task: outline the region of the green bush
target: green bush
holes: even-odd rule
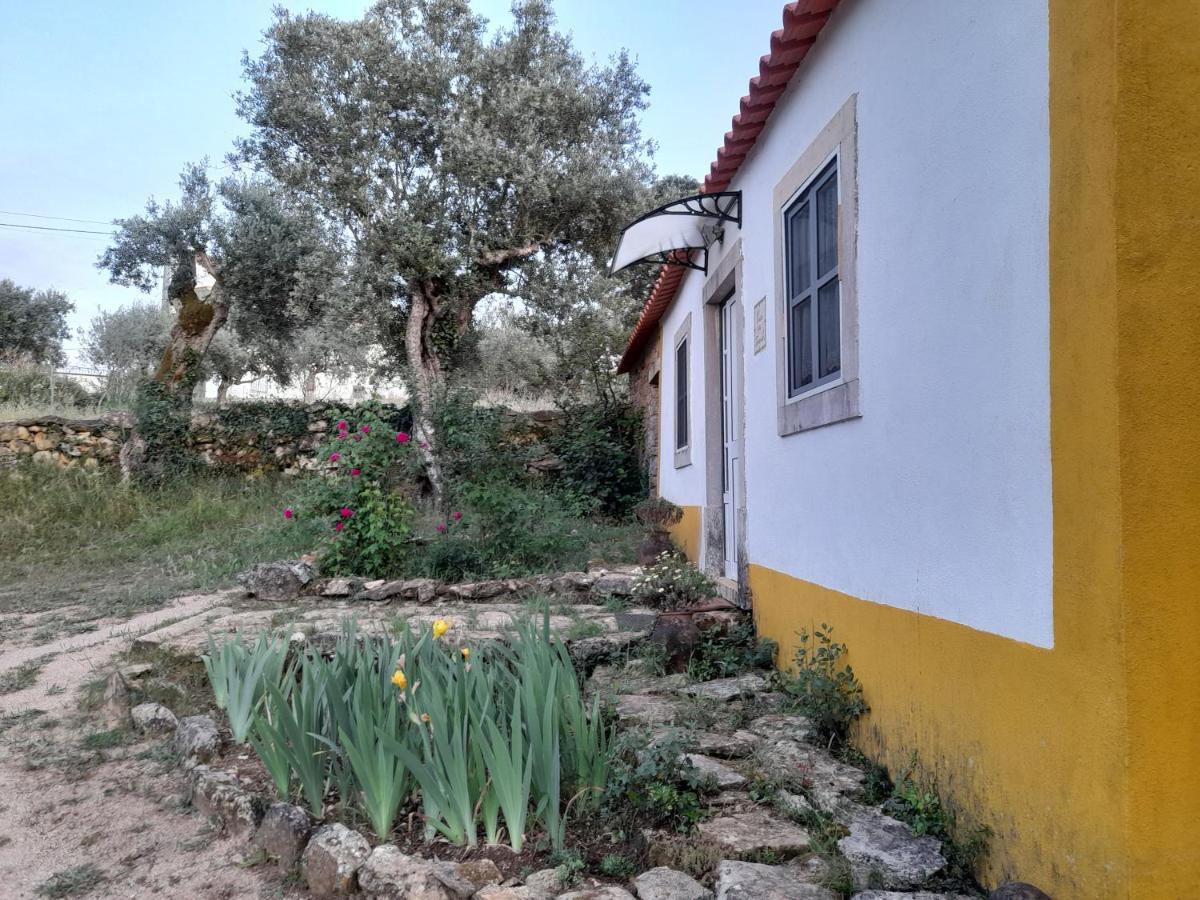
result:
[[[419,812],[426,822],[426,838],[441,837],[459,846],[477,845],[481,831],[489,845],[505,840],[519,853],[533,828],[540,830],[553,848],[563,848],[568,816],[573,812],[598,808],[608,782],[611,729],[601,714],[598,698],[587,704],[565,645],[550,638],[548,619],[515,627],[510,642],[460,649],[443,638],[451,623],[435,622],[432,629],[414,635],[406,624],[395,639],[385,636],[362,639],[348,623],[330,657],[308,649],[280,675],[271,666],[250,664],[214,667],[214,685],[228,710],[234,697],[262,697],[253,714],[252,746],[269,773],[281,800],[303,799],[314,816],[324,815],[331,801],[367,818],[380,841],[387,838],[414,790],[421,794]],[[257,656],[238,641],[242,656]],[[223,649],[214,648],[209,656],[219,659]]]
[[[630,831],[642,826],[667,827],[682,833],[690,832],[703,814],[704,807],[699,797],[705,785],[698,771],[682,757],[685,748],[679,739],[670,737],[647,744],[644,734],[630,732],[620,737],[614,745],[614,758],[605,796],[605,811],[608,818],[622,826],[622,830]]]
[[[753,621],[746,620],[726,629],[711,629],[703,633],[688,662],[688,674],[693,680],[704,681],[735,676],[748,670],[768,668],[773,665],[778,648],[773,640],[758,637]]]
[[[561,429],[551,440],[551,448],[562,463],[561,484],[563,489],[587,505],[588,510],[610,517],[622,517],[645,496],[646,476],[637,452],[644,436],[640,411],[628,404],[597,405],[568,409]]]
[[[700,600],[716,596],[716,587],[711,580],[677,551],[667,550],[660,554],[655,563],[644,570],[642,574],[635,578],[633,586],[633,597],[638,603],[662,609],[675,609]]]
[[[799,632],[799,644],[794,657],[795,671],[791,678],[785,680],[785,690],[792,696],[799,711],[810,719],[817,733],[825,740],[836,745],[844,745],[852,723],[870,710],[863,697],[862,686],[849,665],[840,662],[847,650],[846,644],[833,642],[831,626],[823,623],[810,634],[806,628]]]
[[[415,475],[420,466],[408,432],[394,430],[372,407],[364,407],[354,421],[340,419],[331,438],[321,447],[317,457],[326,477],[310,480],[307,497],[296,515],[324,522],[329,531],[329,544],[321,559],[322,568],[331,573],[381,577],[403,570],[410,552],[415,512],[410,498]]]
[[[0,369],[0,406],[43,406],[51,403],[68,408],[85,408],[95,404],[95,399],[89,391],[76,381],[59,376],[54,377],[51,387],[51,378],[47,369],[30,366]]]

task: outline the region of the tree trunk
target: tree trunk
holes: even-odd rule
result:
[[[315,401],[317,389],[317,371],[313,368],[309,368],[305,373],[302,388],[302,395],[304,404],[311,404]]]
[[[413,416],[414,434],[431,488],[435,507],[442,511],[445,499],[445,485],[438,456],[439,442],[433,419],[433,406],[442,386],[443,374],[433,341],[433,330],[436,318],[435,301],[427,287],[412,291],[405,338],[406,350],[411,378],[411,405]]]
[[[197,253],[192,265],[202,267],[214,277],[215,282],[202,299],[196,288],[193,268],[192,284],[177,297],[178,309],[177,320],[171,330],[168,345],[150,383],[139,390],[134,426],[118,457],[125,479],[154,470],[151,474],[164,474],[169,465],[168,457],[174,458],[186,450],[180,446],[167,446],[166,441],[177,443],[190,415],[192,392],[201,374],[202,361],[213,339],[228,318],[229,310],[215,266],[205,253]]]
[[[228,401],[228,393],[232,383],[222,375],[218,381],[216,399],[218,406],[225,406]]]

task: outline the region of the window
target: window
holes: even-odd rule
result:
[[[858,229],[858,206],[856,96],[852,94],[777,182],[772,193],[774,229],[774,335],[778,434],[783,437],[861,417],[856,264]]]
[[[835,158],[784,211],[785,248],[787,380],[789,397],[794,397],[837,379],[841,370],[840,284],[838,262],[838,169]]]
[[[675,351],[676,385],[676,418],[675,450],[682,450],[688,447],[689,441],[688,402],[688,339],[684,338],[677,345]]]

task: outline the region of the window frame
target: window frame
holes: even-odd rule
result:
[[[783,437],[861,416],[858,343],[858,315],[856,273],[858,189],[857,180],[857,95],[851,95],[774,187],[773,195],[775,294],[775,339],[778,434]],[[838,281],[840,356],[840,371],[819,377],[819,332],[814,326],[813,382],[793,392],[790,374],[789,313],[791,308],[787,266],[788,254],[785,217],[808,191],[820,186],[832,166],[836,166],[838,210],[836,243],[837,261],[834,270]],[[814,278],[811,304],[816,306],[818,279]],[[815,254],[810,264],[817,268]]]
[[[821,190],[833,179],[837,212],[836,229],[840,228],[841,202],[840,152],[835,152],[788,201],[782,210],[784,238],[783,249],[785,321],[786,327],[784,342],[787,349],[787,397],[790,402],[822,388],[842,381],[841,354],[842,335],[840,259],[836,240],[834,245],[836,258],[831,268],[822,274],[819,268],[819,198]],[[820,371],[822,362],[820,345],[822,316],[820,298],[821,290],[833,282],[837,283],[838,325],[838,368],[822,376]],[[807,300],[810,305],[810,380],[808,384],[798,386],[795,370],[793,323],[795,309]],[[793,245],[792,239],[795,215],[805,204],[809,204],[809,224],[805,226],[811,275],[807,284],[798,290],[792,282],[794,268],[791,257]]]
[[[681,468],[691,464],[691,448],[692,420],[691,411],[692,399],[691,330],[691,313],[689,312],[674,335],[672,356],[673,412],[672,422],[673,428],[673,438],[672,443],[674,467]],[[684,365],[680,367],[681,349]],[[680,417],[681,408],[683,412],[681,424]],[[683,444],[679,444],[682,436]],[[683,388],[681,398],[681,383]]]

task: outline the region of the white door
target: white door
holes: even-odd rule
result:
[[[738,412],[735,405],[739,387],[736,383],[735,348],[736,333],[735,312],[735,296],[732,296],[721,305],[719,322],[720,338],[722,435],[722,481],[724,548],[724,576],[735,581],[739,577],[737,557],[738,540],[737,529],[737,434]]]

